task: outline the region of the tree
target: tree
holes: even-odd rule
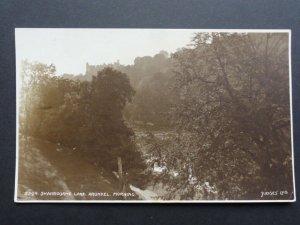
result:
[[[173,116],[178,130],[181,134],[178,143],[181,150],[173,153],[178,157],[185,158],[184,162],[189,164],[189,171],[181,182],[183,186],[189,189],[191,193],[195,193],[198,185],[203,185],[204,180],[218,189],[218,199],[222,198],[239,199],[252,195],[259,198],[260,191],[279,190],[287,190],[292,194],[290,126],[289,94],[288,34],[278,33],[271,34],[201,33],[195,35],[192,47],[179,50],[173,55],[176,65],[176,77],[175,88],[180,95],[180,101],[176,105]],[[194,182],[186,182],[190,176],[195,177]],[[169,168],[179,169],[174,164],[170,163]],[[207,196],[205,198],[212,198],[215,196]],[[170,155],[169,162],[173,162]]]
[[[48,107],[44,105],[44,99],[42,98],[47,98],[44,88],[49,83],[49,79],[54,78],[56,69],[54,65],[48,65],[40,63],[30,63],[27,61],[23,61],[21,68],[19,88],[19,109],[20,113],[19,120],[20,130],[28,137],[31,133],[36,133],[38,128],[40,124],[40,119],[43,109]]]
[[[126,154],[130,154],[129,152],[133,146],[131,143],[130,139],[133,135],[133,131],[125,125],[122,114],[122,111],[128,101],[132,99],[134,92],[130,85],[127,75],[109,68],[107,68],[99,72],[97,76],[93,78],[90,84],[86,86],[86,89],[80,100],[80,109],[84,115],[83,120],[83,125],[80,129],[80,133],[82,138],[82,144],[86,152],[91,158],[99,160],[107,166],[111,166],[112,162],[116,161],[116,156],[121,156],[125,157]]]

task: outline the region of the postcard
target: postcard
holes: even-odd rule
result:
[[[16,61],[17,105],[15,202],[24,203],[30,202],[143,203],[157,203],[276,202],[291,202],[296,201],[294,175],[291,67],[291,30],[143,29],[118,29],[16,28]]]

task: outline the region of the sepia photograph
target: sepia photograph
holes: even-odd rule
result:
[[[117,29],[15,28],[17,104],[15,202],[54,202],[161,203],[274,202],[292,202],[296,201],[294,175],[292,103],[291,94],[291,30],[256,30],[150,29]]]

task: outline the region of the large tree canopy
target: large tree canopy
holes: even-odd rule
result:
[[[218,198],[241,198],[253,194],[256,198],[261,191],[288,189],[291,194],[292,186],[290,128],[288,44],[288,35],[279,33],[269,34],[203,33],[195,35],[192,47],[179,50],[173,55],[176,65],[176,77],[175,88],[181,96],[173,111],[177,129],[182,134],[177,138],[180,148],[170,148],[168,168],[177,170],[185,167],[179,166],[181,161],[190,162],[185,174],[186,178],[178,176],[175,182],[178,188],[178,182],[182,181],[182,188],[189,188],[189,197],[193,198],[196,192],[204,181],[208,182],[219,190]],[[194,182],[186,182],[193,176]]]

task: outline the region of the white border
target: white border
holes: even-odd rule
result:
[[[19,203],[270,203],[275,202],[279,203],[290,202],[296,202],[295,172],[294,159],[294,150],[293,127],[292,86],[292,77],[291,40],[291,29],[161,29],[153,29],[154,30],[183,30],[199,32],[221,32],[250,33],[289,33],[289,80],[290,102],[290,111],[291,133],[292,162],[293,184],[293,192],[294,199],[286,200],[17,200],[18,180],[19,150],[19,84],[19,80],[17,64],[16,62],[16,154],[15,175],[15,183],[14,198],[14,202]],[[45,29],[49,30],[54,29],[72,29],[76,30],[99,29],[97,28],[15,28],[15,47],[17,38],[16,35],[16,30],[27,29]],[[116,30],[114,29],[123,30],[137,30],[143,29],[150,30],[153,28],[98,28],[105,30]],[[16,60],[17,62],[17,49],[15,49],[16,55]]]

